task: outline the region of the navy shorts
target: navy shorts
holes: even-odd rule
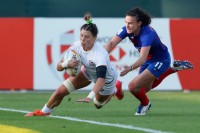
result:
[[[156,61],[148,60],[141,66],[139,70],[139,74],[141,73],[146,69],[147,69],[157,78],[159,78],[161,74],[162,75],[166,70],[167,72],[167,70],[170,66],[171,62],[170,55],[169,57],[162,60]]]

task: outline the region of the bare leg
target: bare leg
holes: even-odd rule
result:
[[[98,95],[97,93],[95,97],[98,102],[96,103],[94,102],[95,107],[98,109],[102,108],[102,107],[110,101],[114,94],[110,95],[104,95],[106,96],[102,95],[101,96],[98,92]],[[94,101],[95,101],[95,100],[94,99]]]
[[[156,77],[152,74],[151,73],[150,71],[146,69],[146,71],[145,69],[142,73],[132,80],[131,81],[129,84],[129,90],[141,103],[141,105],[146,106],[148,104],[149,100],[146,94],[147,91],[151,89],[152,84]]]
[[[60,104],[63,99],[66,95],[69,95],[69,93],[65,87],[64,85],[61,85],[51,96],[46,105],[48,105],[46,106],[52,109]]]

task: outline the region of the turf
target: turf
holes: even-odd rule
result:
[[[199,131],[200,115],[200,92],[192,92],[188,93],[178,92],[170,92],[150,91],[148,95],[152,103],[152,107],[146,116],[134,116],[135,110],[139,103],[129,92],[125,92],[125,96],[123,100],[119,101],[114,98],[106,105],[101,109],[96,109],[93,105],[93,103],[80,103],[74,102],[78,99],[86,96],[88,92],[74,92],[69,96],[65,97],[62,103],[58,107],[53,110],[52,115],[61,116],[71,117],[80,119],[85,120],[91,120],[99,122],[110,123],[115,123],[123,125],[131,125],[136,127],[152,129],[153,130],[165,132],[188,133],[195,133]],[[6,125],[24,128],[31,129],[38,132],[47,133],[55,132],[64,133],[70,132],[71,133],[75,133],[79,132],[84,133],[92,132],[99,133],[105,132],[106,133],[143,133],[143,131],[136,130],[123,128],[91,124],[83,122],[79,122],[67,120],[48,117],[24,117],[24,113],[4,111],[0,110],[0,125]],[[46,102],[50,96],[52,92],[30,92],[26,93],[6,92],[0,92],[0,108],[5,108],[21,110],[32,111],[36,109],[41,109]]]

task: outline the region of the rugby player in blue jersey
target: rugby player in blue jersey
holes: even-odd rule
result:
[[[167,48],[161,41],[155,30],[150,26],[151,20],[151,16],[145,11],[139,8],[134,8],[127,11],[125,19],[125,26],[121,28],[118,32],[105,46],[108,52],[110,53],[113,47],[114,47],[127,37],[129,38],[133,45],[140,53],[139,58],[130,66],[126,65],[122,71],[121,70],[120,76],[124,76],[128,73],[135,69],[139,68],[139,74],[130,81],[128,87],[129,91],[141,102],[137,109],[135,115],[145,115],[150,108],[151,107],[151,103],[146,94],[150,90],[160,84],[165,77],[180,70],[190,69],[194,67],[190,62],[186,61],[174,61],[173,65],[174,66],[170,67],[171,61],[170,55]]]

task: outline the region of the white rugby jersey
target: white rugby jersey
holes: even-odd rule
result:
[[[116,70],[111,64],[108,53],[104,47],[99,43],[95,42],[94,46],[93,47],[90,51],[85,51],[82,46],[80,41],[76,41],[72,46],[71,44],[71,49],[75,50],[79,55],[81,58],[81,63],[85,66],[86,72],[95,83],[97,79],[96,72],[96,67],[101,66],[103,66],[102,65],[107,67],[107,70],[105,80],[106,80],[105,82],[106,84],[111,83],[114,79],[114,75],[115,77],[117,72]],[[115,78],[116,80],[116,77]]]

